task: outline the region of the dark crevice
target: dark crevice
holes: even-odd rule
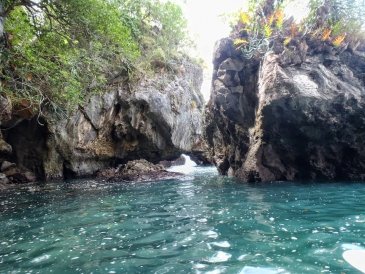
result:
[[[48,150],[46,142],[49,134],[46,121],[43,119],[34,118],[30,120],[24,120],[12,128],[4,132],[4,140],[11,145],[13,149],[13,152],[10,160],[16,163],[19,167],[28,169],[34,173],[39,180],[45,180],[44,160],[45,160]]]

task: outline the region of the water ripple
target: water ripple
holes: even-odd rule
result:
[[[365,246],[365,185],[358,183],[326,184],[313,185],[294,183],[261,184],[251,185],[238,184],[230,179],[202,172],[193,174],[191,179],[182,181],[153,182],[144,184],[97,183],[92,180],[82,180],[11,190],[0,194],[0,223],[2,230],[0,237],[0,272],[24,273],[29,271],[44,273],[76,273],[235,273],[249,274],[256,273],[358,273],[341,256],[347,250],[362,250]]]

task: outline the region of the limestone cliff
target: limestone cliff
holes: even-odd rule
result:
[[[214,72],[211,98],[207,108],[205,133],[210,149],[210,155],[221,173],[241,178],[246,181],[301,180],[365,180],[365,53],[348,50],[342,52],[329,49],[319,49],[318,46],[305,45],[299,49],[270,51],[262,58],[245,59],[235,50],[231,39],[223,39],[217,43],[214,59]]]
[[[17,163],[18,167],[34,172],[39,179],[69,178],[92,175],[104,168],[116,166],[125,163],[130,160],[143,159],[156,163],[162,160],[170,160],[176,158],[182,153],[193,153],[199,155],[202,151],[201,139],[202,131],[201,118],[204,104],[200,90],[202,79],[202,71],[200,67],[187,60],[181,60],[175,67],[165,70],[149,79],[143,79],[133,84],[127,81],[115,81],[108,92],[91,97],[86,105],[80,106],[78,110],[67,119],[37,119],[37,117],[16,120],[13,113],[9,123],[9,118],[5,120],[5,111],[1,122],[3,136],[0,140],[0,162],[6,160]],[[1,102],[5,104],[6,98],[2,98]]]

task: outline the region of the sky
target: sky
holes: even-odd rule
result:
[[[211,84],[212,68],[212,61],[214,45],[218,40],[228,36],[230,31],[229,23],[225,20],[223,15],[236,12],[245,7],[247,1],[243,0],[173,0],[182,7],[185,16],[188,22],[188,28],[191,37],[196,44],[196,48],[191,54],[203,59],[206,66],[204,70],[204,79],[202,89],[202,93],[206,101],[209,100]],[[299,21],[305,12],[306,4],[308,0],[297,0],[287,7],[287,14],[292,14],[296,16]]]
[[[186,18],[188,22],[188,29],[192,38],[196,45],[196,49],[192,54],[203,59],[206,66],[204,70],[204,78],[203,85],[201,90],[206,101],[209,101],[212,70],[212,59],[214,46],[216,41],[229,35],[230,30],[228,22],[225,22],[222,17],[223,14],[231,13],[239,10],[243,5],[245,1],[243,0],[176,0],[175,2],[179,3],[183,9]]]

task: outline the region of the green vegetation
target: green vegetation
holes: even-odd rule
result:
[[[142,73],[147,70],[151,71],[159,61],[161,67],[174,57],[187,39],[184,20],[181,9],[173,3],[153,0],[57,0],[6,0],[0,10],[0,16],[4,18],[4,34],[0,39],[0,94],[5,95],[13,101],[36,111],[49,110],[53,113],[72,109],[93,93],[103,91],[114,78],[121,75],[129,75],[138,71]]]
[[[285,20],[285,4],[290,2],[266,0],[258,1],[251,0],[248,11],[240,12],[233,28],[232,35],[235,39],[234,43],[237,48],[241,50],[244,57],[248,59],[261,56],[273,47],[275,43],[282,43],[284,47],[292,45],[298,45],[304,40],[310,40],[328,44],[334,47],[344,49],[349,48],[356,49],[359,45],[365,41],[364,23],[365,5],[365,1],[361,0],[310,0],[309,5],[310,12],[307,17],[301,22],[297,23],[291,18]]]
[[[234,26],[234,30],[233,34],[236,39],[234,43],[239,48],[240,48],[244,56],[249,59],[256,55],[264,54],[269,49],[271,41],[278,37],[283,27],[284,14],[282,5],[282,1],[272,2],[274,1],[255,1],[251,0],[249,6],[248,12],[240,12],[238,15],[238,23]]]
[[[132,33],[140,47],[142,56],[135,64],[134,74],[141,75],[152,72],[156,69],[164,67],[168,68],[173,65],[175,59],[180,56],[189,41],[186,28],[187,22],[183,16],[181,8],[172,2],[156,0],[115,0],[121,9],[123,16],[123,22],[131,29]]]

